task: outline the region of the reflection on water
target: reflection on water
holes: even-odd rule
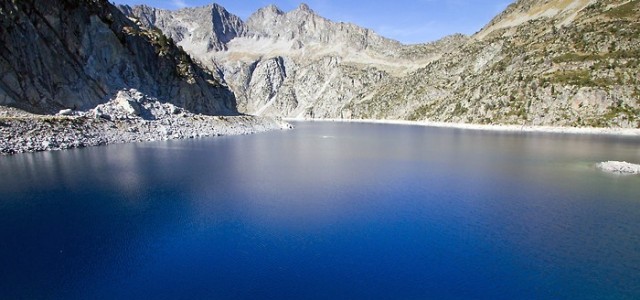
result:
[[[0,157],[0,168],[5,175],[0,186],[0,278],[0,293],[11,298],[455,298],[632,298],[640,296],[640,287],[636,278],[640,264],[640,178],[605,175],[592,167],[596,162],[608,160],[640,161],[640,141],[632,138],[484,132],[404,126],[361,124],[300,123],[294,131],[249,136],[134,144]]]

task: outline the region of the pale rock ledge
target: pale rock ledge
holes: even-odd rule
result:
[[[599,163],[595,166],[605,172],[618,174],[629,175],[635,175],[640,174],[640,165],[626,162],[614,161],[609,161],[605,162]]]

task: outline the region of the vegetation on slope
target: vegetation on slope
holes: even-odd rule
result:
[[[600,1],[581,10],[570,23],[564,18],[536,18],[514,27],[499,28],[480,38],[476,37],[456,51],[446,55],[405,78],[399,78],[380,88],[375,94],[353,106],[354,116],[365,118],[398,118],[455,122],[612,127],[640,127],[640,49],[640,1]],[[529,6],[535,8],[535,1],[521,1]]]

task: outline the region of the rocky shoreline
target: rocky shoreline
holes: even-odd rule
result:
[[[62,111],[57,115],[35,115],[14,109],[2,107],[0,115],[0,153],[4,155],[31,152],[68,149],[119,143],[140,142],[228,135],[240,135],[292,128],[291,125],[277,118],[270,118],[250,116],[214,116],[194,114],[168,103],[164,103],[149,98],[134,90],[120,92],[116,98],[91,110],[84,112]]]

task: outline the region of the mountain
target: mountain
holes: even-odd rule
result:
[[[223,7],[216,4],[212,4],[207,6],[198,8],[187,8],[177,11],[171,11],[159,9],[143,5],[134,7],[124,6],[118,6],[126,15],[135,16],[139,16],[139,20],[142,25],[148,28],[156,27],[161,28],[164,34],[176,41],[182,42],[181,45],[186,46],[189,52],[202,54],[213,51],[227,50],[226,44],[233,39],[239,36],[244,36],[246,32],[245,26],[242,20],[238,17],[227,12]]]
[[[286,43],[290,43],[294,50],[309,46],[317,46],[325,48],[330,45],[337,45],[340,49],[326,49],[330,50],[341,50],[345,52],[360,51],[369,51],[373,53],[396,57],[402,46],[399,42],[384,38],[367,29],[349,23],[335,23],[318,15],[305,4],[300,4],[295,10],[285,13],[272,5],[259,10],[248,18],[247,26],[253,34],[259,37],[267,38]]]
[[[397,76],[402,76],[439,57],[445,52],[456,47],[465,41],[466,37],[458,35],[433,44],[408,46],[380,36],[370,30],[351,24],[331,21],[316,14],[308,5],[304,4],[287,13],[272,5],[260,9],[243,22],[217,5],[213,5],[171,11],[155,9],[144,6],[120,6],[121,10],[152,28],[158,28],[175,39],[176,43],[205,65],[217,71],[235,93],[240,111],[252,114],[297,117],[302,116],[325,117],[350,117],[344,109],[371,92],[373,88]],[[217,32],[221,26],[231,39],[220,39]],[[217,25],[211,19],[218,20]]]
[[[473,36],[454,35],[432,43],[417,45],[404,45],[352,24],[331,21],[318,15],[305,4],[287,13],[272,5],[258,10],[244,22],[217,5],[173,11],[163,11],[144,7],[120,8],[146,25],[169,33],[176,42],[199,61],[219,73],[236,95],[239,109],[247,113],[296,117],[402,119],[473,123],[614,127],[640,127],[639,41],[640,35],[640,0],[518,0]]]
[[[640,49],[640,1],[589,0],[520,0],[510,6],[461,47],[405,77],[399,78],[379,87],[371,97],[355,104],[353,116],[359,118],[393,118],[473,123],[611,127],[640,128]]]
[[[206,69],[193,62],[190,56],[159,31],[143,27],[126,17],[122,12],[105,0],[60,0],[38,1],[0,1],[0,95],[0,105],[12,106],[36,113],[54,113],[64,109],[89,109],[112,98],[120,91],[134,88],[163,102],[169,102],[197,113],[230,115],[237,113],[235,96],[222,82]]]

